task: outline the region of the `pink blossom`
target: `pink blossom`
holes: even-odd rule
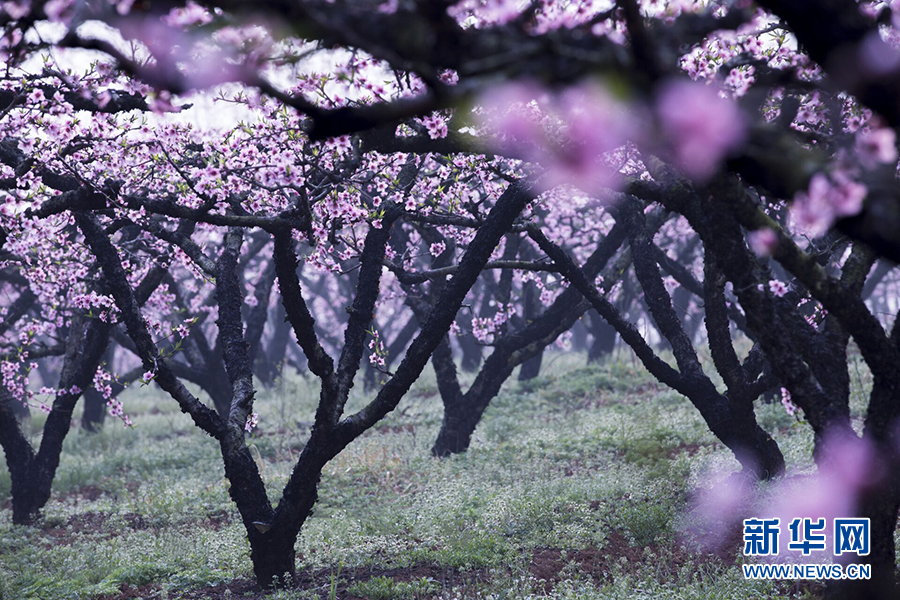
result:
[[[873,444],[850,433],[831,431],[824,436],[818,461],[820,465],[816,473],[809,475],[796,475],[773,482],[765,494],[759,495],[754,485],[748,478],[736,475],[712,477],[712,487],[705,487],[695,500],[693,513],[699,523],[701,540],[719,545],[727,544],[736,525],[744,518],[779,518],[781,522],[780,557],[789,552],[787,542],[789,533],[787,525],[795,518],[827,519],[830,524],[834,519],[858,516],[860,493],[880,483],[886,474],[886,468]],[[783,402],[790,412],[796,408],[790,409],[790,394],[783,390]],[[802,559],[798,552],[795,558]]]
[[[438,243],[431,244],[429,249],[432,256],[437,257],[441,254],[446,250],[446,244],[443,242],[436,242]]]
[[[748,240],[751,250],[759,256],[764,257],[771,256],[777,248],[778,242],[778,238],[776,232],[770,228],[765,228],[753,231],[748,234]]]
[[[170,112],[177,112],[179,109],[174,106],[171,101],[171,94],[166,90],[161,90],[152,98],[149,104],[152,111],[158,114]]]
[[[778,297],[782,297],[788,293],[788,287],[782,281],[778,280],[770,280],[768,283],[769,291]]]
[[[116,10],[119,15],[123,16],[129,14],[133,5],[135,0],[120,0],[111,2],[116,5]]]
[[[818,173],[812,177],[808,190],[804,192],[798,192],[791,207],[791,215],[794,222],[801,232],[812,237],[817,237],[825,233],[831,226],[836,218],[854,215],[859,213],[868,190],[866,186],[852,180],[845,172],[839,171],[832,174],[831,178],[823,173]]]
[[[715,88],[699,83],[679,80],[664,84],[657,102],[657,109],[663,130],[673,147],[677,166],[689,176],[699,180],[708,179],[716,170],[723,159],[744,140],[745,128],[743,116],[735,103],[720,98]]]
[[[858,135],[856,142],[857,154],[862,164],[868,168],[873,168],[880,164],[896,163],[898,156],[896,134],[893,129],[885,128],[870,129]]]
[[[191,0],[182,8],[173,8],[167,15],[163,17],[163,21],[171,27],[187,27],[195,25],[200,25],[208,23],[212,20],[212,16],[208,11]]]
[[[791,395],[787,389],[782,387],[781,390],[781,402],[784,407],[786,411],[790,416],[794,416],[800,408],[792,402]]]
[[[50,21],[67,21],[71,16],[69,9],[75,4],[75,0],[49,0],[44,6],[44,11]]]
[[[422,118],[421,121],[426,128],[430,138],[435,139],[443,138],[447,136],[448,130],[446,119],[438,113],[433,113],[433,114]]]
[[[251,413],[248,417],[244,427],[245,431],[249,433],[258,425],[258,420],[259,416],[258,413]]]
[[[465,0],[451,4],[448,14],[459,19],[464,19],[470,14],[476,17],[477,21],[484,25],[490,24],[499,25],[505,24],[520,14],[522,9],[520,3],[516,0]]]
[[[636,128],[625,108],[598,85],[586,84],[570,88],[558,95],[551,95],[541,88],[532,84],[518,83],[499,87],[483,96],[481,101],[485,108],[481,121],[487,131],[498,136],[494,143],[501,151],[538,164],[546,170],[538,185],[545,191],[566,184],[590,193],[616,184],[616,165],[611,164],[605,155],[620,147],[636,133]]]
[[[889,76],[893,76],[900,66],[900,54],[881,38],[880,34],[876,31],[871,31],[858,46],[859,64],[865,76],[875,79],[885,78]]]
[[[2,8],[11,19],[16,20],[20,19],[30,13],[30,2],[21,0],[14,2],[5,2],[2,4]]]
[[[396,13],[399,7],[399,0],[387,0],[379,4],[377,8],[378,12],[385,14],[391,14]]]

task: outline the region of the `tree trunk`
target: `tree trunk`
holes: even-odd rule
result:
[[[473,434],[490,402],[499,392],[504,382],[511,374],[518,363],[511,365],[506,351],[498,348],[488,358],[473,383],[465,394],[449,394],[442,388],[441,393],[444,404],[444,416],[439,434],[432,448],[432,455],[442,457],[467,451]],[[434,357],[440,357],[440,348],[433,354],[433,362],[438,379],[439,388],[442,387],[443,372],[435,362]]]
[[[482,346],[478,344],[471,334],[462,335],[457,338],[462,353],[461,362],[461,369],[467,372],[475,372],[478,368],[482,360]]]
[[[860,559],[860,561],[870,564],[872,568],[872,578],[866,584],[868,597],[886,600],[900,598],[900,590],[898,590],[896,556],[894,536],[900,502],[897,492],[893,490],[863,503],[862,516],[870,519],[870,536],[871,551],[869,556]],[[853,597],[864,597],[857,594]]]
[[[106,414],[106,403],[102,395],[93,388],[89,388],[84,393],[84,406],[81,423],[82,429],[90,433],[96,433],[100,431],[104,422]]]
[[[543,357],[543,351],[522,364],[518,377],[518,381],[527,381],[535,378],[539,376]]]
[[[526,325],[539,316],[539,309],[535,286],[533,283],[526,283],[523,290],[524,312],[525,321]],[[535,378],[539,376],[543,357],[544,347],[537,354],[523,363],[519,372],[518,381],[527,381]]]
[[[251,537],[251,559],[255,576],[258,584],[265,588],[282,587],[290,584],[296,575],[296,555],[294,547],[295,538],[291,539],[284,535],[258,535]],[[253,542],[254,537],[257,541]]]
[[[267,387],[273,386],[277,378],[282,375],[285,363],[287,347],[290,340],[291,330],[289,324],[285,323],[286,315],[283,305],[279,302],[275,309],[275,313],[272,323],[273,330],[271,338],[266,348],[257,356],[256,371],[263,385]]]
[[[828,585],[825,597],[831,600],[896,600],[900,595],[900,587],[898,581],[894,536],[900,502],[895,483],[890,490],[872,490],[870,494],[862,500],[859,517],[870,518],[870,555],[857,558],[854,562],[871,565],[871,578],[867,580],[834,581]]]
[[[588,331],[585,319],[579,319],[571,329],[572,336],[571,338],[572,350],[576,352],[582,352],[588,350]]]
[[[440,430],[431,450],[432,454],[437,457],[445,457],[466,452],[471,442],[471,438],[477,426],[479,419],[470,417],[473,411],[466,410],[466,405],[461,402],[455,405],[445,405],[444,416]]]
[[[600,317],[595,311],[590,311],[590,329],[593,339],[588,352],[588,363],[598,362],[614,350],[617,337],[617,330]]]
[[[13,518],[13,523],[23,525],[32,523],[37,519],[40,507],[36,505],[30,492],[29,485],[31,480],[30,473],[34,460],[34,452],[21,430],[18,421],[14,418],[13,405],[17,402],[8,391],[5,386],[0,385],[0,445],[4,450],[7,466],[10,473],[11,483]]]
[[[30,422],[31,417],[31,413],[28,406],[21,402],[12,401],[11,406],[11,411],[17,421],[23,424]]]

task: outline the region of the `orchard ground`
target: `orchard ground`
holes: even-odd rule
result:
[[[264,593],[254,589],[247,537],[228,494],[216,442],[198,431],[155,386],[129,390],[122,400],[138,427],[129,431],[110,421],[100,434],[70,434],[43,525],[37,528],[13,527],[8,506],[10,482],[5,466],[0,467],[0,600],[143,599],[448,598],[663,598],[695,599],[818,598],[821,584],[743,580],[740,565],[740,529],[730,533],[731,543],[715,552],[698,545],[697,517],[691,503],[711,471],[739,469],[731,453],[717,442],[689,401],[653,380],[627,353],[620,353],[604,364],[586,367],[582,354],[548,354],[541,378],[523,383],[510,381],[490,407],[468,453],[444,460],[428,454],[440,424],[441,405],[430,367],[398,410],[352,445],[326,468],[314,515],[303,528],[298,545],[300,582],[292,589]],[[318,394],[312,381],[292,374],[275,389],[258,392],[259,427],[248,440],[271,493],[281,490],[309,433]],[[786,457],[790,475],[813,471],[811,428],[800,424],[779,403],[757,406],[759,423],[777,439]],[[864,362],[853,355],[853,424],[859,425],[870,380]],[[37,436],[44,415],[34,417],[30,430]],[[361,405],[365,394],[355,389],[352,402]]]

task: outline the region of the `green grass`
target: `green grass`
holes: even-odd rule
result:
[[[738,470],[738,463],[715,439],[688,401],[654,381],[624,353],[604,365],[585,367],[583,355],[551,355],[540,378],[526,383],[509,382],[487,412],[467,454],[439,461],[428,454],[442,417],[433,375],[429,370],[393,415],[353,444],[324,469],[319,501],[297,544],[303,581],[298,588],[269,594],[267,598],[633,598],[732,599],[790,597],[778,583],[744,580],[737,565],[686,547],[680,526],[690,515],[690,497],[713,469]],[[263,598],[249,588],[252,570],[243,529],[228,495],[217,444],[199,431],[153,386],[128,391],[122,400],[138,427],[128,431],[112,420],[95,436],[74,429],[67,440],[52,496],[40,528],[13,527],[9,510],[0,511],[0,599],[85,600],[127,591],[144,598]],[[249,439],[272,497],[277,498],[308,435],[318,393],[313,382],[294,376],[258,396],[259,428]],[[777,405],[759,405],[759,421],[777,438],[793,469],[810,469],[811,436]],[[0,466],[0,503],[9,498],[9,475]],[[361,406],[366,396],[356,389],[348,410]],[[40,423],[36,416],[31,430],[36,437]]]

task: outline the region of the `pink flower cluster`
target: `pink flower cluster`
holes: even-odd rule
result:
[[[799,407],[792,402],[791,394],[787,389],[782,387],[781,390],[781,402],[785,409],[788,414],[792,416],[796,415],[800,409]]]
[[[473,335],[478,342],[486,344],[493,342],[493,336],[499,331],[500,327],[508,321],[516,313],[516,306],[511,303],[504,306],[500,305],[494,316],[489,318],[484,318],[474,317],[471,322],[471,327]]]
[[[779,280],[769,280],[768,285],[769,291],[777,297],[782,297],[786,295],[788,291],[787,285],[783,282]]]
[[[522,156],[525,160],[540,165],[544,172],[539,186],[546,191],[566,183],[591,194],[616,184],[617,167],[604,156],[620,147],[636,133],[636,127],[623,105],[614,99],[600,85],[588,84],[573,87],[554,95],[534,84],[513,83],[493,90],[482,97],[483,111],[481,115],[481,123],[485,131],[495,136],[495,144],[505,151]]]
[[[373,329],[369,332],[371,336],[368,346],[373,352],[370,354],[369,359],[370,364],[377,368],[383,368],[387,365],[385,359],[387,352],[381,339],[377,331]]]
[[[845,170],[837,170],[828,175],[821,172],[814,175],[810,181],[808,191],[797,192],[791,207],[791,216],[796,228],[801,232],[811,237],[819,237],[829,229],[836,219],[857,214],[861,211],[868,189],[864,184],[854,181]]]
[[[675,164],[690,177],[703,181],[713,175],[723,158],[740,145],[745,135],[744,117],[734,102],[721,98],[716,88],[697,82],[674,80],[664,85],[658,96],[657,109],[662,129],[667,136],[674,153]]]
[[[779,562],[788,554],[795,560],[803,561],[817,558],[813,555],[804,558],[800,553],[788,550],[786,524],[797,518],[827,519],[830,524],[834,519],[859,516],[861,494],[882,481],[886,473],[886,468],[875,447],[869,440],[847,433],[833,432],[825,436],[818,460],[819,468],[814,474],[789,476],[775,482],[763,490],[757,489],[752,481],[744,476],[735,474],[711,477],[711,483],[697,497],[694,510],[693,533],[709,546],[720,547],[733,543],[732,533],[745,518],[780,518],[782,523]]]
[[[258,425],[259,416],[258,413],[251,413],[248,417],[244,427],[245,431],[249,433]]]

